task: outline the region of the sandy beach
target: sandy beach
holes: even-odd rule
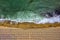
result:
[[[45,28],[33,29],[25,29],[17,28],[13,28],[5,27],[7,28],[3,27],[0,27],[0,40],[60,40],[60,27],[55,27]]]

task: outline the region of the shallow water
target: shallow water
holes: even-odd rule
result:
[[[55,9],[56,8],[60,6],[60,0],[22,0],[24,1],[20,0],[0,0],[0,20],[8,20],[20,22],[30,22],[39,23],[43,23],[50,22],[48,23],[60,22],[60,17],[56,16],[57,17],[49,17],[51,16],[45,13],[50,12],[51,12],[52,15],[52,13]],[[50,18],[46,18],[46,14],[47,16]]]

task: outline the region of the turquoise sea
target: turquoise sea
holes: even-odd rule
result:
[[[21,22],[26,22],[37,21],[38,22],[44,19],[45,17],[46,19],[46,14],[49,19],[50,17],[51,16],[45,13],[50,12],[52,16],[53,11],[58,7],[60,7],[60,0],[0,0],[0,19],[13,20]]]

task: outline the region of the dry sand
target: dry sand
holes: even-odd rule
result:
[[[0,40],[60,40],[60,27],[55,27],[45,28],[33,29],[26,29],[14,28],[9,28],[5,27],[7,28],[3,27],[0,27]]]

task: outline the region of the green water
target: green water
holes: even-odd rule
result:
[[[33,20],[33,19],[37,20],[35,19],[40,20],[44,18],[45,17],[39,14],[41,14],[45,12],[50,11],[50,12],[54,10],[56,7],[60,6],[60,0],[0,0],[0,18],[4,18],[7,19],[5,18],[9,19],[8,18],[12,19],[23,20]]]

